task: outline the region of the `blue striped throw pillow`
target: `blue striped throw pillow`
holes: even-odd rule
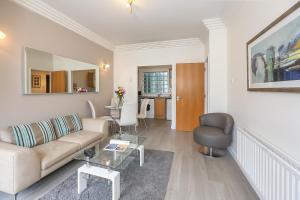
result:
[[[81,124],[81,120],[78,115],[79,114],[74,114],[65,116],[61,117],[58,117],[52,120],[54,125],[57,136],[58,137],[66,136],[67,135],[73,132],[77,132],[83,129],[82,122]]]
[[[37,123],[41,130],[43,135],[43,143],[46,143],[52,141],[56,139],[56,135],[54,129],[54,128],[50,120],[46,120],[48,121],[42,121]]]
[[[71,125],[70,122],[68,122],[67,116],[61,116],[63,117],[58,117],[54,119],[53,118],[53,122],[57,135],[57,137],[61,137],[67,135],[71,132],[72,128],[69,126]]]
[[[79,131],[83,129],[83,126],[81,120],[78,115],[79,114],[72,114],[71,117],[74,127],[74,131],[76,132]]]
[[[11,127],[13,135],[15,140],[15,144],[19,146],[26,147],[30,148],[41,144],[49,142],[56,139],[56,137],[52,123],[48,120],[49,121],[43,121],[35,123],[30,124],[26,124],[13,126]]]

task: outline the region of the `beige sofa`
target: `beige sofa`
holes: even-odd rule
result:
[[[3,142],[0,141],[0,191],[14,195],[15,194],[25,189],[42,178],[69,162],[77,155],[86,149],[94,146],[108,136],[108,126],[107,121],[100,119],[82,119],[83,130],[78,132],[67,135],[58,139],[32,148],[25,148]],[[7,130],[1,130],[2,137],[7,134]]]

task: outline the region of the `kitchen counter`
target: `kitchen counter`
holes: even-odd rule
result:
[[[150,99],[161,98],[172,99],[172,96],[145,96],[141,95],[137,97],[140,99],[144,99],[145,98]]]

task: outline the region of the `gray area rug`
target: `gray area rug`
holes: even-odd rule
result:
[[[121,174],[121,191],[120,200],[163,200],[165,196],[169,179],[174,153],[172,152],[152,150],[145,150],[145,162],[143,167],[140,167],[138,158],[132,159],[129,158],[130,163],[125,168],[120,170]],[[72,175],[40,199],[41,200],[111,200],[112,198],[111,184],[105,179],[92,176],[89,179],[88,184],[88,188],[80,195],[77,194],[77,172]]]

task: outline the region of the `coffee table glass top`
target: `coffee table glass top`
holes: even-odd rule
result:
[[[124,161],[135,151],[137,150],[140,145],[142,145],[146,138],[147,137],[137,135],[121,134],[123,135],[116,134],[118,135],[114,135],[107,138],[99,144],[92,148],[85,151],[75,158],[77,160],[85,161],[89,163],[89,164],[98,165],[102,166],[102,167],[114,169],[118,168],[122,163]],[[129,141],[130,143],[129,147],[126,150],[122,152],[116,151],[112,151],[104,150],[104,149],[109,143],[111,139],[123,140],[124,141]]]

